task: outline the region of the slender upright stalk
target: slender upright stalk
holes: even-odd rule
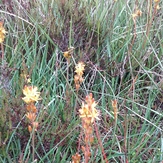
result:
[[[156,17],[157,11],[158,11],[157,6],[159,3],[159,1],[155,3],[154,11],[152,11],[152,6],[152,0],[150,0],[148,12],[147,16],[148,16],[146,28],[146,37],[150,36],[149,35],[150,30],[155,17]],[[145,37],[142,48],[143,50],[146,44],[147,40]],[[150,19],[150,16],[149,16],[151,12],[152,12],[152,15]]]
[[[69,68],[70,60],[71,59],[67,58],[67,72],[66,79],[67,83],[66,88],[66,103],[67,107],[69,107],[70,101],[69,97],[70,99],[70,95],[69,82]]]
[[[98,141],[99,144],[102,152],[103,157],[105,161],[105,163],[109,163],[109,161],[108,161],[103,147],[99,134],[97,126],[94,120],[94,125],[96,133],[96,134]]]
[[[34,131],[32,133],[32,159],[34,163],[35,157],[35,128]]]
[[[75,116],[77,111],[77,107],[78,95],[78,91],[77,89],[75,102],[74,111],[74,118]]]
[[[4,62],[4,48],[3,43],[1,43],[1,47],[2,57],[2,65]]]

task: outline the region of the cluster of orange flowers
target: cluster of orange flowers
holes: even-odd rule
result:
[[[82,126],[84,130],[84,144],[86,145],[81,146],[82,151],[84,154],[85,162],[88,163],[89,159],[91,155],[90,144],[92,144],[94,140],[93,133],[93,125],[92,125],[95,121],[95,119],[99,120],[99,118],[100,112],[95,108],[97,105],[97,104],[94,99],[92,93],[90,93],[85,99],[85,104],[83,101],[81,109],[79,109],[79,115],[82,120]],[[76,153],[76,154],[72,156],[72,163],[79,163],[81,158],[80,154]]]
[[[92,93],[90,93],[87,97],[86,95],[85,102],[87,103],[82,103],[82,106],[80,110],[79,108],[79,111],[80,115],[79,115],[82,120],[82,126],[84,130],[84,138],[85,146],[83,146],[81,147],[85,157],[85,160],[87,157],[87,159],[91,156],[90,147],[89,147],[92,142],[93,144],[94,139],[93,134],[93,125],[92,125],[95,121],[95,119],[99,120],[99,118],[100,112],[95,108],[97,105],[97,104],[94,99]]]
[[[81,154],[76,153],[76,154],[72,156],[72,163],[80,163],[81,156],[79,155]]]
[[[96,120],[94,119],[100,120],[99,117],[100,113],[99,112],[95,107],[97,106],[97,104],[93,97],[92,93],[91,93],[87,96],[86,96],[85,100],[86,104],[84,103],[82,103],[82,105],[81,109],[79,109],[80,116],[82,119],[83,120],[90,124],[94,122]]]
[[[85,64],[83,62],[79,62],[75,67],[76,76],[75,74],[74,79],[75,85],[77,92],[79,90],[80,86],[80,85],[83,81],[84,80],[82,76],[83,76]]]
[[[3,26],[3,22],[0,22],[0,43],[3,43],[5,38],[5,34],[7,33],[4,28]]]
[[[29,86],[25,85],[23,90],[23,94],[26,96],[22,98],[23,100],[27,105],[26,104],[26,109],[27,111],[26,116],[29,121],[28,130],[30,132],[32,132],[33,128],[35,130],[37,130],[38,126],[38,122],[36,121],[37,113],[37,109],[35,105],[33,104],[36,102],[39,100],[40,100],[40,92],[36,91],[39,89],[37,87],[33,86]]]

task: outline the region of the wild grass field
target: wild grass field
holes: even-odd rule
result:
[[[163,163],[163,117],[163,2],[159,0],[61,0],[0,0],[0,162],[5,163],[103,163]]]

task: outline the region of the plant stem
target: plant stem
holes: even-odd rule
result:
[[[96,133],[96,134],[98,141],[99,144],[102,152],[103,157],[105,161],[105,163],[109,163],[107,159],[106,154],[105,154],[103,146],[100,138],[97,126],[95,122],[94,121],[94,125]]]
[[[34,163],[35,155],[35,131],[33,131],[32,134],[32,159]]]
[[[2,65],[4,61],[4,47],[2,43],[1,42],[1,46],[2,56]]]
[[[66,89],[66,104],[69,109],[70,103],[70,92],[69,79],[69,66],[70,60],[68,57],[67,62],[67,74],[66,78],[67,82]]]
[[[77,113],[76,114],[77,110],[77,104],[78,96],[78,92],[77,90],[75,103],[74,110],[74,117],[75,117]]]

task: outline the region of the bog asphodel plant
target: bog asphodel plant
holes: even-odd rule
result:
[[[83,76],[82,78],[85,68],[85,64],[83,62],[79,62],[75,67],[75,73],[76,73],[74,77],[75,86],[77,91],[79,90],[80,86],[84,79],[83,80]]]
[[[28,126],[28,130],[32,136],[32,150],[33,148],[32,153],[32,157],[34,163],[35,155],[35,131],[37,131],[39,124],[37,120],[36,121],[37,117],[37,109],[35,105],[35,101],[36,102],[41,99],[40,96],[40,92],[39,92],[37,87],[35,86],[25,85],[23,91],[23,93],[25,97],[22,98],[22,99],[26,104],[26,117],[29,123]]]
[[[84,131],[84,142],[85,144],[81,147],[82,151],[84,154],[85,159],[85,163],[88,163],[89,159],[91,155],[90,144],[92,144],[94,140],[93,131],[93,125],[95,121],[96,120],[100,120],[99,117],[100,113],[96,108],[97,104],[93,97],[92,93],[90,93],[85,99],[85,104],[83,101],[81,109],[79,109],[79,115],[82,120],[82,127]]]
[[[22,98],[23,100],[26,104],[26,109],[27,113],[26,114],[26,118],[27,118],[29,122],[28,129],[29,132],[32,132],[33,128],[36,131],[38,127],[38,122],[36,121],[37,113],[37,109],[35,105],[35,101],[36,103],[39,99],[40,101],[40,92],[38,92],[38,88],[34,86],[29,86],[25,85],[23,90],[23,94],[26,96]]]
[[[79,109],[80,117],[81,118],[85,120],[89,123],[92,123],[96,120],[94,119],[101,120],[99,119],[99,115],[100,115],[98,110],[96,108],[97,104],[93,97],[92,93],[90,93],[87,97],[86,95],[85,101],[86,103],[83,102],[82,105],[81,109]]]

